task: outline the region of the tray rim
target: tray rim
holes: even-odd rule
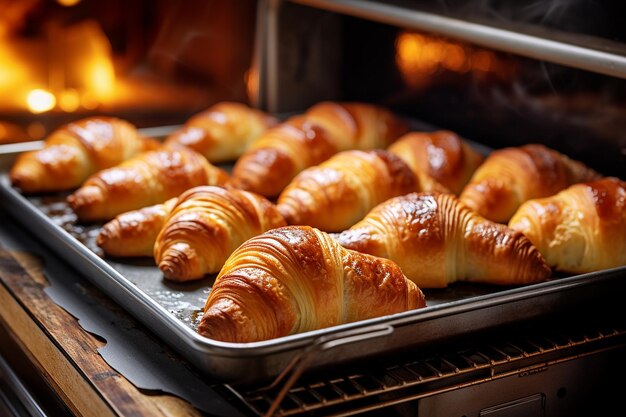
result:
[[[54,222],[11,185],[7,173],[3,171],[0,175],[0,203],[41,241],[76,269],[85,278],[110,296],[127,311],[152,330],[164,328],[196,353],[239,359],[260,357],[294,351],[321,341],[338,340],[357,331],[378,333],[382,327],[390,327],[390,334],[397,328],[500,305],[595,283],[599,280],[612,279],[614,275],[626,272],[626,266],[551,280],[544,282],[511,288],[457,300],[449,301],[419,309],[355,322],[263,341],[248,343],[235,343],[218,341],[202,336],[183,323],[103,259]],[[87,265],[99,271],[101,275],[84,274],[80,271]],[[64,247],[51,245],[48,237],[57,240]],[[132,300],[141,304],[135,307],[126,305]],[[158,318],[157,326],[149,322],[149,318]],[[147,312],[150,316],[138,315],[137,311]],[[102,284],[102,275],[108,280]],[[167,343],[171,339],[160,337]],[[70,249],[70,253],[62,249]]]

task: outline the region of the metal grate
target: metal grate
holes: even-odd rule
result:
[[[626,345],[626,326],[621,324],[606,325],[573,323],[566,327],[562,323],[552,328],[529,328],[507,332],[504,336],[481,337],[484,342],[454,349],[444,349],[436,352],[415,351],[403,354],[390,363],[388,359],[373,361],[365,366],[361,363],[359,373],[344,368],[343,373],[324,377],[305,376],[288,391],[274,415],[279,416],[312,415],[350,415],[408,401],[521,372]],[[240,390],[230,387],[255,415],[266,415],[271,408],[280,387],[272,389],[261,388]]]

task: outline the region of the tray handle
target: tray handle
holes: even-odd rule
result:
[[[285,368],[265,390],[270,390],[279,386],[284,381],[281,389],[268,410],[264,415],[266,417],[272,416],[276,411],[289,390],[295,383],[317,354],[323,351],[329,350],[336,347],[357,342],[368,339],[382,337],[393,333],[394,327],[390,325],[380,325],[366,328],[350,330],[330,335],[322,336],[316,339],[293,358]]]

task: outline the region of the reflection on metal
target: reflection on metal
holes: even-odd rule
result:
[[[588,47],[583,47],[557,40],[559,33],[555,31],[553,37],[548,31],[541,36],[523,33],[442,16],[375,1],[351,0],[291,0],[292,2],[328,10],[395,26],[447,36],[478,45],[527,57],[626,79],[626,55],[602,51]]]
[[[495,75],[507,79],[515,69],[513,61],[504,60],[491,51],[447,40],[443,38],[415,32],[405,31],[398,35],[395,42],[396,64],[406,84],[411,87],[420,87],[427,83],[438,70],[446,70],[454,73],[463,74],[471,72],[475,73]]]

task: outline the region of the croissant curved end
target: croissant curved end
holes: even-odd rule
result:
[[[98,234],[96,238],[96,244],[101,247],[106,246],[113,239],[119,237],[119,230],[120,228],[119,221],[115,219],[103,225]]]
[[[38,179],[40,175],[36,173],[34,167],[27,169],[20,169],[18,166],[11,170],[9,175],[13,186],[18,188],[25,192],[33,192],[37,187],[38,183],[37,179]]]
[[[303,207],[292,199],[284,199],[287,201],[281,201],[281,203],[276,206],[278,211],[282,217],[286,220],[287,224],[293,225],[297,225],[302,224],[300,217],[300,213],[299,209]]]
[[[200,322],[197,328],[197,332],[202,335],[211,339],[229,342],[245,342],[258,341],[264,339],[256,332],[263,329],[253,325],[249,320],[242,320],[241,314],[239,314],[240,308],[234,300],[230,299],[217,300],[219,301],[214,305],[208,307],[204,313],[203,317],[208,317]]]
[[[67,197],[67,201],[72,209],[78,216],[82,220],[91,220],[99,217],[99,213],[93,213],[92,208],[97,204],[104,200],[106,196],[102,188],[93,185],[89,185],[80,188]]]
[[[155,257],[158,263],[158,267],[162,272],[165,278],[174,281],[187,281],[202,278],[204,274],[199,266],[200,257],[196,250],[190,245],[184,242],[177,242],[158,252]]]
[[[515,253],[519,254],[520,259],[527,259],[526,263],[520,263],[520,270],[517,279],[521,284],[527,284],[535,282],[540,282],[550,278],[552,274],[552,270],[539,250],[522,232],[517,231],[513,231],[513,235],[517,237],[515,244],[514,254]]]

